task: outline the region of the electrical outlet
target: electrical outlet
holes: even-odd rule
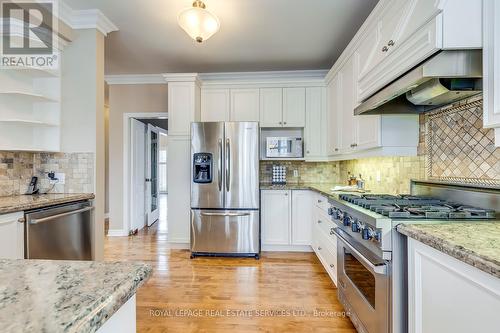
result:
[[[381,172],[377,170],[376,175],[376,180],[377,182],[381,182]]]
[[[299,173],[297,169],[293,170],[293,177],[297,178],[298,176],[299,178]]]
[[[65,184],[65,173],[55,173],[55,178],[57,178],[57,181],[56,179],[55,183],[60,184]]]

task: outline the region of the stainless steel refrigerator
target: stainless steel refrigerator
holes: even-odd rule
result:
[[[260,249],[259,181],[259,129],[258,122],[196,122],[191,124],[191,258],[200,255],[226,255],[259,257]]]

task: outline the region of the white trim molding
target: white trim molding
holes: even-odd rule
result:
[[[167,84],[162,74],[133,74],[129,75],[105,75],[105,81],[110,85],[124,85],[147,84]]]
[[[201,81],[199,77],[198,73],[163,73],[162,75],[166,83],[167,82],[195,82],[198,86],[201,85]]]
[[[109,237],[125,237],[129,235],[128,231],[123,229],[109,229],[107,235]]]
[[[204,85],[237,84],[272,84],[303,83],[307,83],[324,84],[324,79],[329,70],[303,70],[301,71],[269,71],[247,72],[208,73],[199,74],[200,79]]]
[[[73,29],[96,29],[100,31],[106,37],[108,33],[119,30],[117,26],[107,17],[98,9],[76,10],[73,9],[67,4],[63,1],[59,0],[59,18]]]

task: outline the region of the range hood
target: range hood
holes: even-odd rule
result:
[[[441,51],[391,83],[356,107],[354,111],[354,115],[391,114],[411,114],[427,112],[434,109],[480,93],[482,92],[482,50],[454,50],[452,51]]]

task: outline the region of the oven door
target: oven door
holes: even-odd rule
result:
[[[338,238],[338,281],[339,287],[338,291],[340,300],[344,305],[352,320],[359,332],[376,333],[385,333],[390,332],[389,324],[391,307],[390,300],[391,267],[388,262],[376,256],[358,243],[350,236],[338,228],[336,231]]]

